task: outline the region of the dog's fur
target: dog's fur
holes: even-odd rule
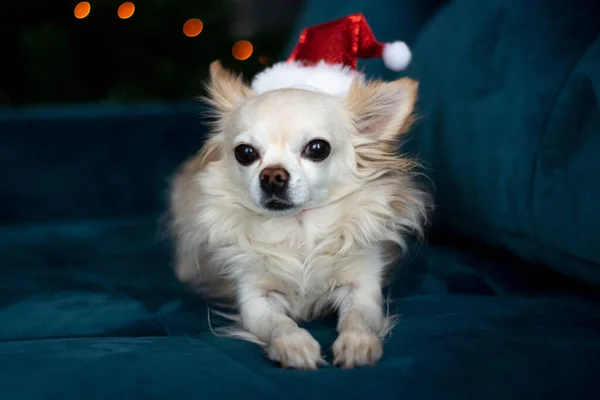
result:
[[[410,128],[418,84],[407,78],[389,82],[355,80],[344,99],[301,89],[279,89],[256,95],[241,79],[214,62],[210,67],[209,102],[215,118],[212,134],[198,154],[183,165],[173,180],[171,196],[172,229],[176,242],[176,274],[180,280],[196,285],[208,300],[230,300],[237,308],[240,329],[236,336],[263,344],[269,358],[291,368],[314,369],[323,361],[319,345],[307,331],[296,324],[334,310],[339,316],[339,335],[333,346],[335,364],[348,367],[375,363],[382,355],[382,338],[391,326],[391,318],[384,313],[382,287],[394,258],[405,248],[407,235],[421,235],[428,205],[427,195],[414,182],[414,160],[396,155],[397,140]],[[289,191],[294,208],[284,211],[269,211],[260,201],[259,175],[262,169],[272,165],[283,166],[290,174]],[[323,138],[331,144],[331,154],[323,162],[304,160],[300,155],[306,143],[315,138]],[[261,159],[249,166],[241,166],[234,157],[233,150],[238,143],[249,143],[259,150]]]

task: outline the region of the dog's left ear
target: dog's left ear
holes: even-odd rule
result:
[[[210,81],[207,86],[209,96],[208,101],[211,106],[217,111],[223,113],[233,110],[241,101],[247,98],[252,94],[252,90],[243,81],[242,77],[235,74],[225,69],[218,60],[211,63],[209,70],[210,74]]]
[[[413,112],[418,90],[418,83],[410,78],[403,78],[390,82],[383,82],[379,81],[364,83],[358,80],[354,81],[345,100],[347,109],[350,111],[361,134],[380,140],[393,140],[407,131],[413,121]]]

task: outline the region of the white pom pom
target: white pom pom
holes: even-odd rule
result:
[[[390,69],[395,71],[399,71],[403,70],[407,67],[411,60],[412,55],[410,50],[406,43],[401,41],[398,41],[390,43],[386,43],[383,48],[383,52],[382,57],[385,65]]]

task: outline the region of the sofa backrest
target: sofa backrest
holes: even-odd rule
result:
[[[12,110],[0,110],[0,167],[3,177],[0,181],[0,225],[75,219],[116,218],[127,216],[139,216],[164,212],[167,196],[166,189],[168,180],[174,169],[183,159],[197,151],[205,137],[206,128],[201,118],[199,104],[125,106],[103,105]]]
[[[414,62],[408,73],[420,81],[419,122],[412,134],[410,148],[421,155],[434,186],[438,209],[435,215],[435,227],[438,233],[459,236],[507,250],[527,260],[548,266],[574,278],[600,285],[600,2],[557,0],[459,0],[451,3],[436,16],[421,33],[414,47]]]

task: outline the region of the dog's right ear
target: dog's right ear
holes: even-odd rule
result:
[[[210,72],[210,81],[207,86],[209,98],[206,100],[217,112],[224,113],[231,111],[243,100],[247,98],[252,94],[252,90],[243,81],[242,77],[238,76],[227,70],[221,64],[218,60],[211,63],[209,70]]]

